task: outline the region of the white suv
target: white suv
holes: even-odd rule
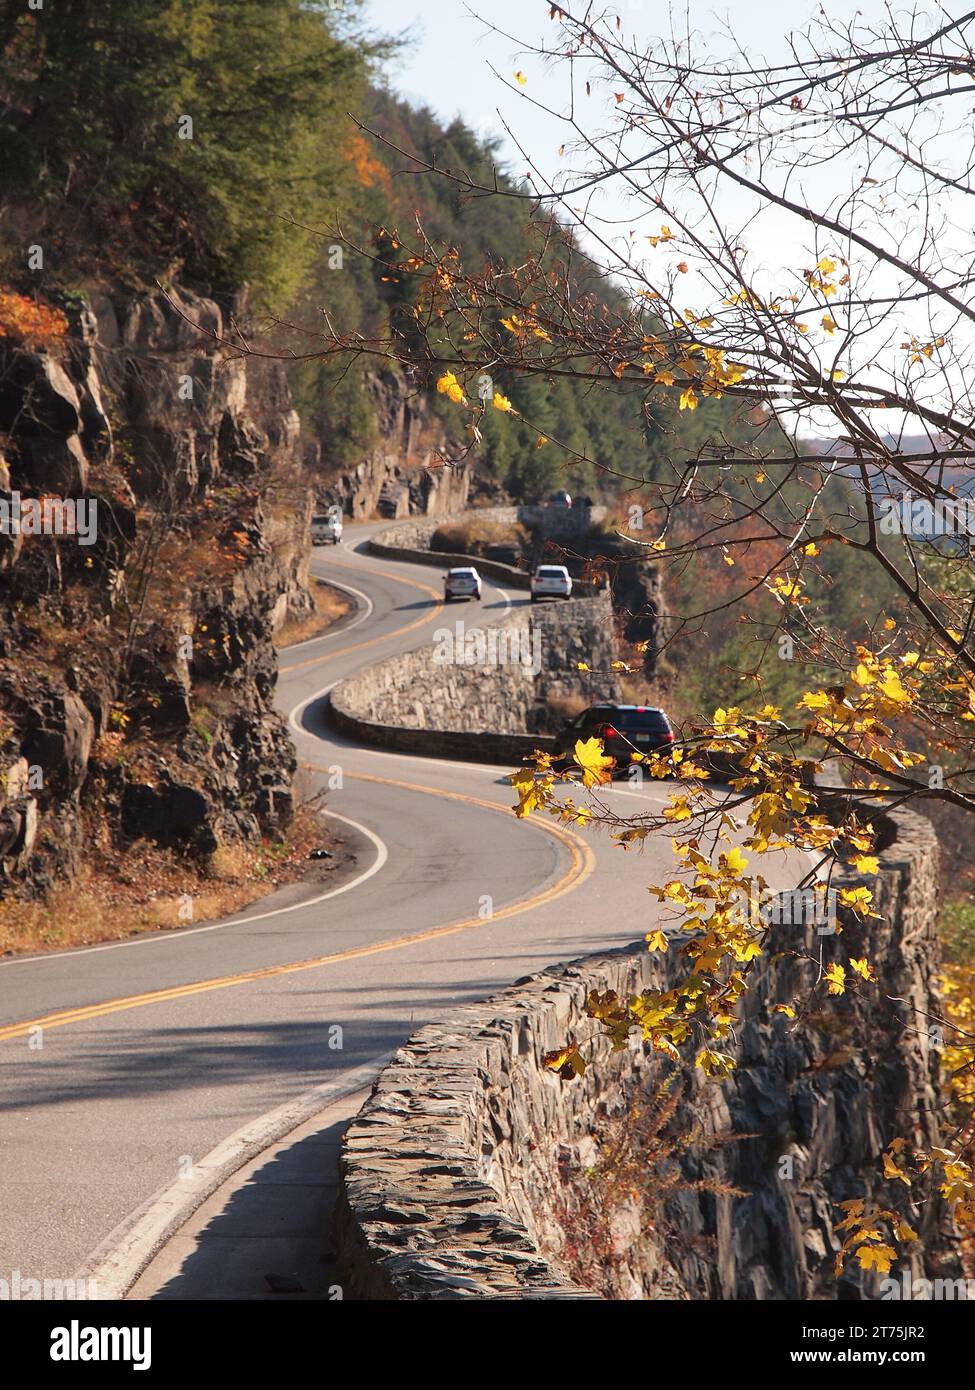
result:
[[[481,600],[481,579],[476,569],[472,567],[458,567],[449,569],[446,573],[444,579],[444,593],[445,601],[449,603],[453,598],[474,599]]]
[[[572,591],[572,581],[566,566],[542,565],[536,569],[530,580],[531,601],[535,602],[539,597],[559,597],[569,599]]]
[[[341,539],[343,528],[341,517],[337,511],[332,511],[328,513],[313,515],[311,523],[311,538],[313,546],[327,543],[338,544]]]

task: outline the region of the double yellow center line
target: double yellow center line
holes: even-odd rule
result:
[[[478,917],[466,918],[449,924],[299,961],[110,1000],[44,1015],[0,1028],[0,1041],[23,1037],[35,1029],[54,1029],[134,1009],[304,971],[321,968],[358,958],[414,946],[531,911],[572,891],[591,874],[595,863],[592,850],[580,837],[562,827],[534,821],[527,829],[540,831],[555,838],[570,851],[570,864],[565,873],[546,889],[494,912],[489,918]],[[499,814],[510,815],[510,809],[491,801],[465,794],[367,774],[346,774],[350,779],[380,784],[475,805]],[[310,764],[303,764],[314,771],[327,771]]]

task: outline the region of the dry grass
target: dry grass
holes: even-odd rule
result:
[[[675,1199],[697,1199],[705,1205],[716,1196],[737,1198],[747,1195],[720,1175],[719,1151],[729,1144],[756,1137],[750,1134],[709,1133],[698,1117],[680,1112],[681,1091],[673,1076],[658,1083],[645,1098],[636,1098],[624,1116],[602,1122],[592,1134],[599,1147],[599,1158],[592,1168],[572,1171],[566,1164],[561,1171],[563,1185],[554,1198],[555,1215],[566,1240],[560,1256],[577,1282],[609,1299],[618,1298],[617,1274],[621,1255],[615,1219],[618,1214],[629,1212],[639,1241],[651,1242],[663,1254],[672,1243],[694,1251],[703,1263],[712,1263],[716,1254],[716,1238],[695,1233],[673,1220],[673,1208],[667,1206]],[[711,1172],[697,1178],[687,1176],[688,1158],[712,1157]]]
[[[94,850],[75,883],[55,887],[40,901],[12,895],[0,903],[0,955],[39,952],[124,939],[141,932],[185,927],[228,916],[307,873],[309,850],[319,846],[335,846],[312,801],[300,806],[283,841],[219,847],[207,865],[201,867],[147,842],[139,842],[123,851]],[[187,903],[191,903],[192,919],[187,918]]]
[[[321,635],[348,613],[352,606],[351,601],[345,594],[322,580],[312,579],[309,586],[315,610],[306,616],[287,620],[275,635],[275,644],[279,649]]]
[[[667,663],[658,667],[658,674],[651,679],[638,672],[621,679],[623,702],[655,708],[663,708],[675,726],[689,725],[696,718],[700,719],[700,709],[681,700],[680,687]]]
[[[581,695],[569,695],[567,696],[553,696],[548,699],[545,709],[545,726],[552,732],[558,732],[571,720],[581,713],[591,702]]]
[[[520,548],[526,545],[528,540],[527,531],[520,525],[511,526],[484,518],[479,518],[475,515],[461,522],[449,523],[438,527],[431,538],[431,548],[451,553],[477,555],[483,555],[489,545],[498,544],[513,545]]]

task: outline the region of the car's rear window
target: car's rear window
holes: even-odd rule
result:
[[[669,731],[670,725],[664,712],[658,709],[629,709],[611,708],[604,711],[592,711],[591,715],[592,721],[609,723],[624,733],[635,730],[657,732]]]
[[[332,522],[333,520],[337,522],[338,519],[326,514],[319,514],[312,517],[313,524],[326,524]]]
[[[642,711],[624,711],[617,717],[622,729],[658,730],[663,731],[669,729],[669,724],[665,715],[660,710],[644,710]]]
[[[548,578],[556,577],[563,578],[567,575],[564,568],[556,567],[547,567],[543,566],[538,568],[537,573],[538,576]]]
[[[465,569],[456,568],[449,571],[449,574],[454,577],[469,578],[474,577],[475,571],[469,568]]]

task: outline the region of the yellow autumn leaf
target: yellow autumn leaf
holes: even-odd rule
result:
[[[851,862],[858,872],[874,875],[879,873],[879,860],[877,856],[869,854],[862,854],[855,857]]]
[[[864,687],[876,683],[877,677],[875,672],[863,662],[860,662],[852,673],[852,679],[857,686]]]
[[[720,855],[719,862],[726,872],[737,878],[741,877],[748,865],[749,861],[742,853],[737,846]]]
[[[527,78],[523,71],[518,70],[513,73],[514,78],[519,85],[524,86],[527,82]]]
[[[858,887],[854,889],[840,888],[838,895],[838,899],[841,905],[852,908],[857,911],[868,909],[873,900],[873,893],[865,887]]]
[[[520,818],[528,817],[535,808],[544,805],[544,798],[540,793],[533,768],[525,768],[509,775],[509,781],[519,794],[519,804],[515,809],[516,815]]]
[[[598,738],[592,737],[585,741],[578,740],[575,745],[574,754],[575,761],[583,771],[583,784],[588,788],[610,781],[610,769],[614,764],[614,760],[604,755],[602,742]]]
[[[645,935],[649,952],[667,952],[669,944],[667,938],[664,932],[659,929]]]
[[[796,1017],[795,1011],[790,1005],[781,1004],[774,1006],[772,1013],[781,1014],[791,1019]]]
[[[694,410],[697,408],[698,398],[693,387],[688,387],[682,393],[679,399],[679,410]]]
[[[861,1269],[866,1271],[872,1268],[879,1273],[888,1273],[897,1252],[889,1245],[865,1243],[858,1248],[856,1253]]]
[[[829,995],[843,995],[845,991],[846,971],[840,964],[831,964],[825,971]]]
[[[806,601],[801,598],[801,591],[803,587],[803,581],[798,577],[790,578],[786,576],[778,575],[766,582],[766,588],[784,603],[798,604]]]
[[[905,1186],[910,1187],[911,1183],[909,1178],[897,1165],[889,1152],[883,1153],[883,1170],[885,1178],[900,1180]]]
[[[494,395],[492,403],[495,409],[505,413],[511,412],[513,408],[510,400],[501,393],[496,391]]]
[[[858,959],[851,957],[849,962],[854,973],[862,978],[866,981],[870,981],[876,979],[873,970],[866,957]]]
[[[905,689],[898,673],[892,669],[888,669],[879,685],[880,692],[890,701],[900,704],[909,703],[911,699],[910,693]]]
[[[464,403],[465,399],[463,390],[454,373],[448,371],[437,380],[436,388],[439,393],[443,394],[456,403]]]
[[[571,1080],[584,1074],[586,1069],[586,1064],[575,1046],[570,1045],[545,1054],[543,1058],[544,1066],[556,1072],[566,1080]]]
[[[734,1059],[705,1046],[699,1052],[695,1060],[695,1065],[704,1071],[706,1075],[722,1078],[728,1076],[735,1067]]]

